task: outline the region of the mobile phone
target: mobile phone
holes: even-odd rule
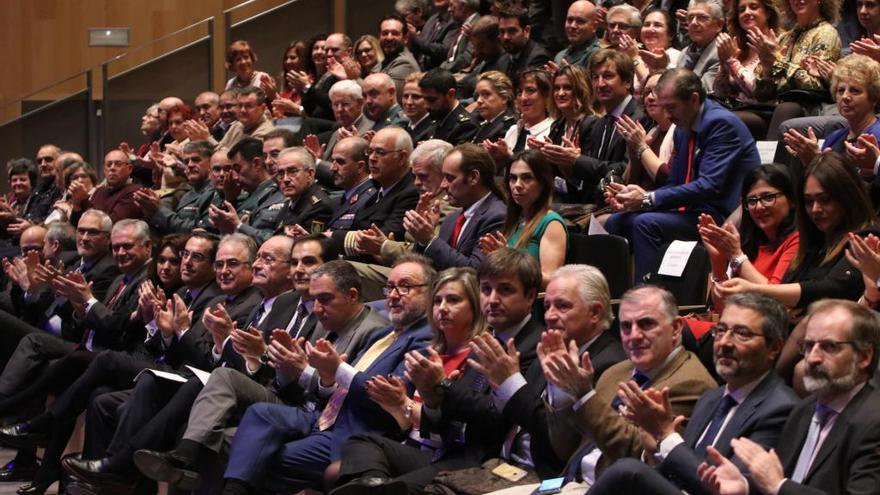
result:
[[[566,478],[561,477],[541,481],[543,482],[532,492],[532,495],[547,495],[559,493],[562,491],[562,487]]]

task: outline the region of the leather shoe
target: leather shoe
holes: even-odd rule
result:
[[[26,422],[0,428],[0,445],[17,449],[24,449],[33,448],[46,442],[47,438],[46,433],[30,431],[29,423]]]
[[[18,495],[43,495],[46,491],[48,489],[48,485],[45,485],[39,482],[31,482],[20,486],[15,493]]]
[[[147,450],[138,450],[133,457],[134,463],[144,476],[153,480],[172,484],[185,491],[191,491],[198,484],[199,474],[195,467],[188,460],[174,454],[174,452],[162,452]]]
[[[68,484],[64,493],[67,495],[130,495],[134,489],[134,485],[129,484],[125,485],[98,483],[91,483],[80,481],[74,481]]]
[[[33,479],[39,464],[31,462],[32,463],[22,464],[11,461],[0,469],[0,482],[9,482],[28,481]]]
[[[402,481],[395,481],[388,478],[378,477],[361,477],[353,480],[331,491],[329,495],[364,495],[368,494],[379,495],[406,495],[406,484]]]
[[[92,460],[86,460],[82,459],[77,455],[70,455],[63,458],[61,464],[65,471],[71,475],[74,479],[84,481],[88,483],[106,483],[124,485],[131,485],[131,478],[110,470],[106,459]]]

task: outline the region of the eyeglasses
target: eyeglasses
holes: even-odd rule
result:
[[[390,295],[392,291],[397,291],[399,295],[403,296],[408,295],[413,288],[424,287],[429,284],[417,284],[411,285],[407,284],[395,285],[389,284],[384,286],[382,290],[383,294],[386,296]]]
[[[20,246],[20,250],[22,254],[22,255],[26,256],[29,252],[38,252],[42,250],[42,246],[36,245],[34,246]]]
[[[759,202],[764,206],[767,207],[773,206],[776,202],[776,198],[784,194],[781,192],[777,192],[775,193],[768,193],[760,195],[752,196],[747,197],[744,202],[749,208],[756,208]]]
[[[374,148],[370,147],[372,148],[368,148],[368,156],[374,154],[381,158],[387,155],[393,153],[397,153],[403,150],[386,150],[382,148]]]
[[[834,355],[840,352],[845,344],[854,345],[854,341],[845,341],[823,340],[816,341],[810,340],[802,340],[798,345],[799,353],[805,356],[812,352],[814,346],[818,344],[820,352],[825,355]]]
[[[359,55],[367,54],[372,52],[373,50],[373,48],[371,47],[369,48],[365,48],[357,50],[356,53]]]
[[[130,165],[130,161],[116,160],[109,160],[104,162],[104,167],[107,168],[113,168],[122,167],[126,165]]]
[[[722,323],[720,323],[710,328],[711,335],[716,341],[730,332],[734,340],[740,343],[748,343],[752,338],[764,336],[762,333],[754,332],[743,326],[736,326],[730,327]]]
[[[276,168],[275,172],[278,179],[283,178],[286,176],[294,177],[306,169],[295,167],[291,167],[289,168]]]
[[[686,18],[688,23],[696,21],[696,22],[703,23],[709,22],[713,18],[706,14],[688,14]]]
[[[195,262],[201,263],[207,261],[208,257],[202,253],[194,252],[185,249],[180,251],[180,256],[182,260],[188,258]]]
[[[266,264],[272,264],[278,262],[288,264],[292,263],[290,259],[282,260],[278,260],[272,256],[266,253],[261,253],[256,255],[256,260],[260,261]]]
[[[237,259],[231,258],[233,259],[221,260],[216,260],[213,264],[214,269],[218,271],[224,269],[228,267],[230,270],[234,270],[244,265],[250,265],[251,263],[246,261],[242,261]]]
[[[215,173],[225,172],[229,172],[235,170],[237,171],[239,167],[235,165],[227,165],[213,166],[211,167],[211,171]]]
[[[93,237],[103,235],[109,234],[109,232],[97,229],[87,228],[77,228],[77,233],[82,236],[88,235]]]

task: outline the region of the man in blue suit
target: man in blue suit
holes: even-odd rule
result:
[[[726,381],[726,385],[706,392],[697,402],[683,436],[674,431],[679,419],[672,416],[661,392],[627,387],[625,403],[636,422],[656,440],[656,449],[643,457],[649,460],[657,459],[660,463],[655,469],[636,459],[621,459],[606,470],[592,487],[591,494],[645,493],[679,495],[684,491],[693,495],[707,495],[711,493],[700,481],[697,468],[706,458],[706,450],[710,445],[726,456],[732,456],[731,439],[745,437],[768,449],[778,446],[783,425],[798,399],[774,371],[775,363],[783,344],[788,320],[784,307],[774,299],[753,292],[728,297],[719,323],[711,330],[714,337],[714,361],[717,372]]]
[[[611,233],[623,236],[630,240],[634,252],[636,282],[656,266],[659,246],[673,240],[698,240],[697,221],[700,213],[709,213],[720,223],[738,207],[743,178],[754,168],[760,165],[760,158],[754,141],[748,129],[740,119],[717,103],[706,99],[706,93],[698,76],[688,69],[670,69],[662,75],[655,89],[661,106],[669,113],[676,127],[674,137],[675,152],[668,182],[662,188],[649,192],[636,185],[611,184],[605,198],[617,212],[609,218],[605,228]]]
[[[389,374],[403,377],[405,354],[410,351],[425,349],[432,336],[425,319],[429,307],[430,289],[436,273],[425,258],[415,255],[408,255],[400,258],[389,276],[387,290],[388,314],[391,326],[373,335],[350,365],[333,348],[330,342],[322,339],[307,348],[309,364],[316,369],[320,377],[319,394],[325,398],[324,408],[318,409],[269,404],[258,404],[250,407],[244,416],[231,446],[224,494],[244,494],[263,489],[292,493],[307,488],[321,488],[325,468],[339,456],[342,443],[353,434],[365,432],[384,434],[396,432],[399,428],[395,420],[368,397],[365,384],[370,377]]]

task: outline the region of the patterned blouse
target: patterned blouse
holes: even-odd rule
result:
[[[779,45],[782,49],[781,57],[774,63],[770,74],[764,74],[763,66],[759,65],[756,70],[758,81],[756,95],[760,101],[775,100],[775,95],[790,90],[826,90],[827,86],[823,80],[810,75],[806,69],[801,66],[804,59],[809,56],[814,56],[825,60],[834,61],[839,60],[841,49],[841,41],[836,28],[826,21],[822,20],[807,29],[796,28],[781,35]]]

